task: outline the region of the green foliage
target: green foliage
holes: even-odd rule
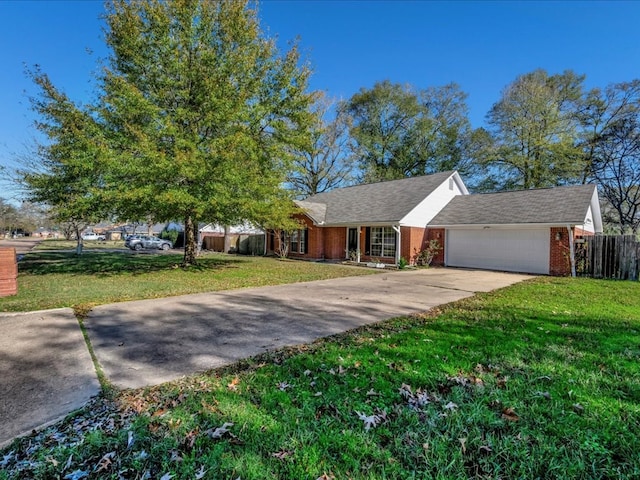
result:
[[[347,116],[355,146],[356,155],[361,159],[361,167],[365,181],[379,181],[433,173],[446,170],[459,169],[464,173],[467,168],[465,150],[467,141],[471,131],[467,116],[466,95],[454,84],[417,91],[410,87],[385,81],[375,84],[371,90],[363,88],[341,107]]]
[[[164,229],[160,234],[159,238],[165,239],[171,241],[174,246],[179,236],[179,232],[176,230],[168,230]]]
[[[25,173],[25,182],[34,199],[54,206],[61,220],[93,220],[106,216],[105,207],[121,219],[153,218],[156,222],[181,218],[185,225],[185,264],[195,263],[195,226],[200,220],[225,224],[248,221],[260,224],[274,221],[273,210],[293,209],[291,201],[281,188],[291,163],[291,149],[307,146],[313,114],[307,109],[313,98],[306,90],[310,69],[301,63],[296,46],[281,55],[259,28],[257,13],[246,0],[205,1],[201,0],[166,2],[155,0],[141,2],[107,1],[106,42],[112,52],[98,81],[98,97],[95,105],[82,110],[52,85],[47,76],[37,71],[32,76],[42,92],[42,98],[34,101],[34,110],[42,117],[37,126],[51,141],[40,149],[39,171]]]
[[[26,191],[29,201],[48,205],[50,209],[49,214],[54,222],[72,224],[80,247],[81,243],[80,233],[88,224],[97,222],[108,215],[108,203],[104,201],[104,180],[102,159],[107,155],[106,143],[100,126],[89,108],[83,109],[79,108],[63,93],[53,85],[47,75],[36,69],[29,73],[39,89],[39,95],[31,99],[32,108],[40,118],[35,125],[47,140],[39,144],[33,155],[18,172],[22,185]]]
[[[131,218],[140,217],[134,213],[153,213],[156,219],[165,220],[180,215],[185,221],[185,264],[195,262],[195,236],[190,227],[202,219],[222,224],[231,224],[246,220],[262,224],[275,204],[284,201],[280,188],[290,164],[290,148],[307,144],[311,96],[306,92],[309,70],[300,66],[296,46],[282,56],[277,52],[273,41],[265,37],[260,30],[256,13],[245,0],[164,2],[157,1],[133,2],[115,0],[109,3],[106,18],[108,26],[107,44],[114,50],[102,80],[101,113],[119,160],[110,166],[116,180],[114,186],[123,211]]]
[[[267,354],[206,374],[148,389],[121,392],[116,403],[98,402],[57,428],[19,440],[5,450],[5,478],[49,478],[61,476],[69,459],[69,470],[94,471],[106,454],[114,454],[99,473],[102,478],[116,478],[121,471],[148,472],[152,479],[174,474],[176,478],[194,478],[198,472],[206,472],[204,478],[351,478],[355,479],[462,478],[637,478],[640,474],[640,383],[640,297],[637,283],[541,278],[451,304],[438,314],[395,319],[316,343]]]
[[[430,266],[434,258],[443,248],[437,240],[433,239],[427,243],[425,248],[421,251],[414,253],[414,264],[418,266]]]
[[[407,260],[403,257],[401,257],[398,263],[398,268],[402,270],[403,269],[405,269],[408,264]]]
[[[520,76],[504,89],[501,99],[495,103],[487,116],[487,120],[493,131],[495,143],[490,150],[484,152],[484,161],[498,168],[505,176],[502,188],[536,188],[549,187],[580,180],[586,168],[586,160],[578,141],[579,137],[580,118],[579,114],[582,109],[584,76],[580,76],[571,71],[549,76],[546,71],[539,69]]]

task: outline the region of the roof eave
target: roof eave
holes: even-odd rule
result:
[[[573,227],[586,224],[585,223],[584,219],[579,221],[561,221],[549,223],[536,223],[532,222],[528,223],[470,223],[464,224],[460,223],[440,224],[428,224],[426,228],[483,228],[487,227],[494,228],[513,228],[517,227],[519,228],[528,227],[532,228],[561,227],[565,227],[569,225]]]

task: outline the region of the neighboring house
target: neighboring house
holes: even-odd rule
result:
[[[588,185],[487,194],[470,194],[456,171],[344,188],[315,195],[296,203],[304,212],[296,215],[302,228],[285,236],[270,232],[267,243],[268,253],[276,253],[282,241],[287,243],[289,256],[295,258],[339,260],[351,258],[360,261],[379,261],[395,265],[403,258],[410,262],[427,246],[430,240],[436,240],[442,248],[434,259],[434,264],[462,267],[561,275],[571,273],[571,237],[602,232],[602,223],[596,186]]]
[[[301,229],[288,235],[289,257],[336,260],[353,257],[358,261],[378,260],[385,263],[398,263],[403,256],[408,261],[424,248],[426,237],[426,226],[454,197],[469,194],[457,171],[341,188],[312,196],[296,203],[305,213],[295,215],[301,223]],[[271,231],[266,247],[269,252],[277,252],[280,241]]]

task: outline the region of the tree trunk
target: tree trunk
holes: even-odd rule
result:
[[[80,232],[80,228],[76,226],[75,230],[76,232],[76,237],[77,241],[76,252],[77,255],[81,255],[83,251],[83,240]]]
[[[197,251],[196,238],[194,234],[195,230],[194,226],[196,225],[193,218],[191,214],[187,214],[185,218],[184,227],[184,240],[185,244],[184,249],[184,253],[183,266],[195,265],[198,262],[196,261]]]
[[[224,253],[230,253],[231,248],[230,235],[230,226],[226,225],[224,227],[224,244],[223,249]]]

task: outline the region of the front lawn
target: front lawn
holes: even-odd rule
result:
[[[639,283],[571,279],[541,278],[464,300],[418,318],[400,318],[312,344],[251,359],[229,368],[149,389],[122,392],[111,400],[97,400],[90,408],[55,427],[19,441],[0,454],[5,469],[0,478],[37,478],[270,479],[581,478],[640,478],[640,287]]]
[[[86,251],[79,257],[71,250],[58,250],[59,242],[50,250],[54,242],[42,242],[40,249],[27,253],[19,263],[18,292],[15,296],[0,298],[0,312],[29,311],[61,307],[73,307],[80,311],[100,304],[248,287],[254,287],[377,273],[373,270],[346,266],[296,261],[283,261],[273,258],[255,257],[205,253],[199,258],[198,265],[186,268],[179,267],[184,255],[175,253],[161,253],[154,251],[133,252],[129,250],[100,250]]]

